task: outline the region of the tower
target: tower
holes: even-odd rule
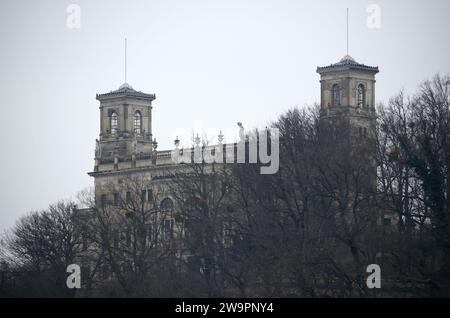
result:
[[[340,171],[355,178],[355,174],[359,175],[359,180],[352,191],[361,191],[361,185],[370,192],[375,194],[377,182],[376,147],[376,122],[375,97],[375,76],[379,71],[378,67],[369,66],[356,62],[351,56],[347,55],[337,63],[322,67],[318,67],[316,72],[320,74],[321,92],[319,127],[319,137],[324,158],[333,167],[332,171]]]
[[[379,71],[378,67],[364,65],[356,62],[351,56],[347,55],[337,63],[322,67],[317,67],[317,71],[320,75],[321,91],[320,118],[321,126],[331,129],[334,139],[338,137],[348,139],[375,137],[376,114],[375,109],[375,76]]]
[[[152,150],[152,102],[155,98],[155,94],[148,94],[134,90],[129,84],[125,83],[116,90],[103,94],[97,94],[96,98],[100,103],[100,135],[96,145],[95,158],[95,172],[117,170],[121,168],[136,167],[136,162],[143,160],[147,161],[151,158]]]

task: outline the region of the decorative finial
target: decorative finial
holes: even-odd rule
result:
[[[198,132],[194,140],[194,141],[197,146],[199,146],[201,140],[198,134]]]
[[[222,131],[220,131],[218,136],[218,140],[219,144],[223,144],[222,143],[224,139],[224,134],[223,136]]]

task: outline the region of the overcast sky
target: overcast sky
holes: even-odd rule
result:
[[[99,112],[95,94],[117,89],[124,81],[124,61],[123,38],[128,38],[128,81],[135,89],[156,94],[153,116],[153,133],[160,145],[160,150],[171,148],[176,130],[200,124],[205,130],[234,128],[239,120],[246,128],[262,127],[288,109],[319,101],[319,75],[315,73],[316,67],[336,62],[346,54],[346,7],[350,9],[350,53],[357,61],[381,68],[377,78],[377,102],[386,101],[402,88],[412,93],[419,83],[437,72],[446,73],[450,72],[450,1],[392,1],[372,1],[228,0],[92,1],[44,1],[0,0],[0,119],[1,153],[0,230],[10,227],[18,217],[32,210],[42,209],[60,199],[73,197],[78,191],[93,184],[93,180],[86,173],[93,170],[95,141],[99,133]],[[371,3],[378,4],[381,11],[381,28],[368,28],[366,7]],[[81,10],[79,30],[67,27],[67,7],[72,3],[78,4]]]

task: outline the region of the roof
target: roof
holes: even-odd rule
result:
[[[108,99],[106,98],[127,97],[132,97],[153,100],[156,98],[154,94],[150,94],[144,93],[140,91],[136,91],[131,85],[125,82],[125,83],[120,86],[117,90],[111,91],[109,93],[99,94],[96,95],[97,100]]]
[[[372,72],[375,74],[379,72],[378,66],[370,66],[356,62],[351,56],[347,55],[346,55],[337,63],[322,67],[317,67],[317,73],[321,73],[337,71],[348,70],[360,70],[365,71]]]

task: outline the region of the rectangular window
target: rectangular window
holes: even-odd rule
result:
[[[114,206],[118,206],[119,204],[119,193],[114,193]]]
[[[173,231],[173,219],[165,219],[163,225],[163,238],[165,241],[169,241],[172,237]]]
[[[153,201],[153,193],[152,189],[148,189],[147,192],[148,200],[149,202]]]
[[[86,251],[87,250],[89,245],[88,236],[88,230],[87,226],[82,226],[81,229],[81,249],[82,251]]]
[[[101,206],[102,208],[106,207],[107,199],[106,194],[102,194],[101,197]]]
[[[83,232],[84,232],[82,235],[82,251],[86,251],[88,248],[88,238],[86,233],[87,229],[83,228]]]
[[[229,223],[223,225],[223,243],[225,247],[228,247],[232,245],[232,228],[231,223]]]
[[[113,233],[113,245],[115,249],[118,249],[119,245],[119,234],[118,230],[114,230]]]
[[[146,201],[146,190],[142,190],[141,193],[141,201],[144,202]]]
[[[152,244],[153,236],[153,232],[152,225],[150,222],[148,225],[148,230],[147,235],[149,243]]]
[[[129,229],[127,229],[125,234],[126,238],[126,246],[129,247],[131,246],[131,230]]]
[[[184,235],[184,242],[186,246],[189,246],[191,243],[193,238],[192,233],[194,230],[195,226],[195,222],[191,219],[187,218],[189,219],[185,220]]]
[[[129,204],[131,203],[131,193],[132,192],[128,191],[126,193],[126,203]]]

